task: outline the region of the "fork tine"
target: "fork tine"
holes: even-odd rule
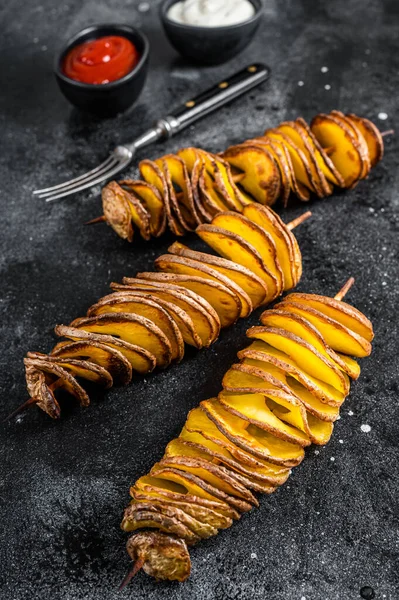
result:
[[[50,202],[57,199],[62,198],[80,191],[84,190],[104,181],[105,180],[110,178],[125,168],[130,162],[130,158],[126,158],[126,159],[119,161],[117,165],[110,170],[103,173],[99,176],[87,180],[84,184],[72,187],[69,189],[62,192],[62,193],[46,197],[45,198],[46,202]]]
[[[91,181],[91,180],[100,176],[105,176],[112,169],[120,164],[120,160],[115,158],[111,161],[108,164],[96,173],[90,176],[86,176],[85,178],[82,178],[74,183],[70,183],[66,184],[62,187],[52,192],[47,192],[37,195],[38,198],[45,198],[51,196],[58,193],[62,193],[74,188],[78,185],[82,185]]]
[[[33,191],[33,195],[38,195],[40,196],[49,193],[55,192],[60,189],[71,185],[72,184],[77,183],[90,176],[96,174],[105,167],[115,160],[115,158],[111,153],[110,156],[104,161],[95,168],[73,179],[64,182],[54,186]]]

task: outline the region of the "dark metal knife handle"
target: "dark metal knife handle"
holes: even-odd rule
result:
[[[232,76],[220,82],[201,94],[194,98],[187,100],[184,105],[162,120],[166,125],[169,137],[206,115],[245,93],[269,78],[271,71],[266,65],[259,63],[254,63]]]
[[[269,78],[271,72],[270,68],[261,63],[254,63],[232,76],[220,82],[196,97],[186,101],[183,106],[165,117],[158,120],[154,127],[142,134],[130,144],[124,144],[131,152],[150,144],[162,138],[171,137],[192,123],[240,96]]]

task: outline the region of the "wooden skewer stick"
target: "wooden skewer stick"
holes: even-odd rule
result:
[[[2,421],[3,423],[13,418],[26,409],[36,404],[40,399],[32,397],[26,401],[18,407],[9,415]],[[50,390],[54,392],[54,391],[62,386],[64,382],[63,379],[59,378],[50,385],[48,386]]]
[[[393,135],[395,133],[394,129],[391,129],[387,130],[383,132],[381,132],[381,136],[384,137],[389,135]]]
[[[355,279],[352,277],[350,277],[341,289],[335,296],[334,299],[339,300],[339,301],[343,299],[355,282]]]
[[[138,572],[143,566],[145,561],[142,557],[134,563],[133,567],[126,576],[122,582],[118,590],[118,591],[122,591],[129,583],[131,580]]]
[[[105,215],[102,215],[89,221],[83,224],[85,225],[89,225],[96,224],[104,222],[106,222],[106,218]]]
[[[38,398],[32,398],[32,397],[22,404],[4,419],[3,419],[2,423],[4,423],[10,420],[26,409],[35,404],[38,402]]]
[[[290,231],[296,227],[304,222],[312,216],[312,212],[311,211],[307,211],[298,217],[287,224],[286,225],[287,229],[291,230]]]
[[[238,183],[247,176],[246,175],[243,171],[243,173],[240,173],[232,174],[232,178],[234,182],[234,183]]]

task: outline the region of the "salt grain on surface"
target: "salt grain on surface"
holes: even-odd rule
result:
[[[382,120],[386,120],[388,118],[388,114],[384,112],[380,112],[379,114],[378,112],[378,119]]]
[[[324,66],[322,67],[321,68],[321,72],[323,73],[327,73],[329,71],[328,67]]]
[[[143,2],[139,4],[138,7],[139,12],[145,12],[149,11],[150,7],[150,4],[147,2]]]
[[[330,461],[334,462],[335,461],[335,457],[330,457]]]
[[[298,81],[298,86],[302,87],[304,84],[304,82],[302,81]]]
[[[354,415],[353,411],[350,410],[348,413],[349,416],[353,416]]]
[[[323,87],[327,90],[330,90],[331,89],[331,85],[327,84]]]
[[[365,433],[369,433],[371,430],[371,426],[367,424],[362,424],[361,427],[361,431]]]
[[[255,553],[251,553],[251,559],[257,559],[257,554]]]

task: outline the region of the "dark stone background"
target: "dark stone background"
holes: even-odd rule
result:
[[[93,400],[91,408],[81,411],[72,400],[56,423],[36,408],[0,429],[2,447],[0,491],[1,519],[0,600],[108,600],[124,597],[190,599],[350,600],[359,598],[362,586],[373,586],[376,599],[398,599],[398,455],[397,312],[398,300],[398,136],[388,140],[384,161],[355,190],[312,203],[313,218],[296,231],[304,256],[304,276],[297,290],[334,295],[350,274],[357,280],[347,299],[373,319],[376,335],[372,357],[362,362],[362,373],[343,409],[332,440],[326,448],[312,449],[286,485],[236,525],[192,550],[193,573],[186,585],[158,584],[141,573],[121,596],[116,590],[129,565],[124,547],[127,536],[118,529],[130,484],[160,457],[167,442],[178,433],[190,408],[219,390],[222,375],[245,344],[245,328],[257,322],[257,314],[224,333],[210,351],[190,352],[180,365]],[[340,0],[320,2],[309,0],[266,0],[264,21],[256,38],[243,54],[223,67],[201,69],[186,64],[172,51],[159,27],[156,1],[146,13],[138,12],[138,0],[0,1],[1,144],[0,163],[2,222],[0,241],[1,287],[1,413],[5,415],[26,398],[22,359],[27,350],[49,351],[54,343],[53,326],[84,314],[88,306],[107,292],[109,282],[151,267],[154,257],[165,251],[172,238],[127,245],[105,226],[83,228],[82,223],[100,213],[99,189],[50,205],[31,197],[31,190],[76,174],[104,158],[109,148],[138,134],[158,116],[214,82],[258,59],[267,62],[274,71],[271,81],[167,143],[147,149],[150,158],[188,144],[215,151],[259,133],[282,120],[300,115],[310,119],[315,113],[335,108],[369,117],[384,129],[396,126],[398,114],[399,54],[399,8],[397,0]],[[90,119],[71,109],[58,90],[52,74],[52,61],[63,40],[90,22],[128,22],[142,27],[150,38],[152,65],[145,90],[133,113],[106,121]],[[288,211],[278,210],[287,221],[306,209],[294,201]],[[370,434],[361,431],[361,424],[370,424]],[[378,121],[380,111],[389,114],[386,121]]]

